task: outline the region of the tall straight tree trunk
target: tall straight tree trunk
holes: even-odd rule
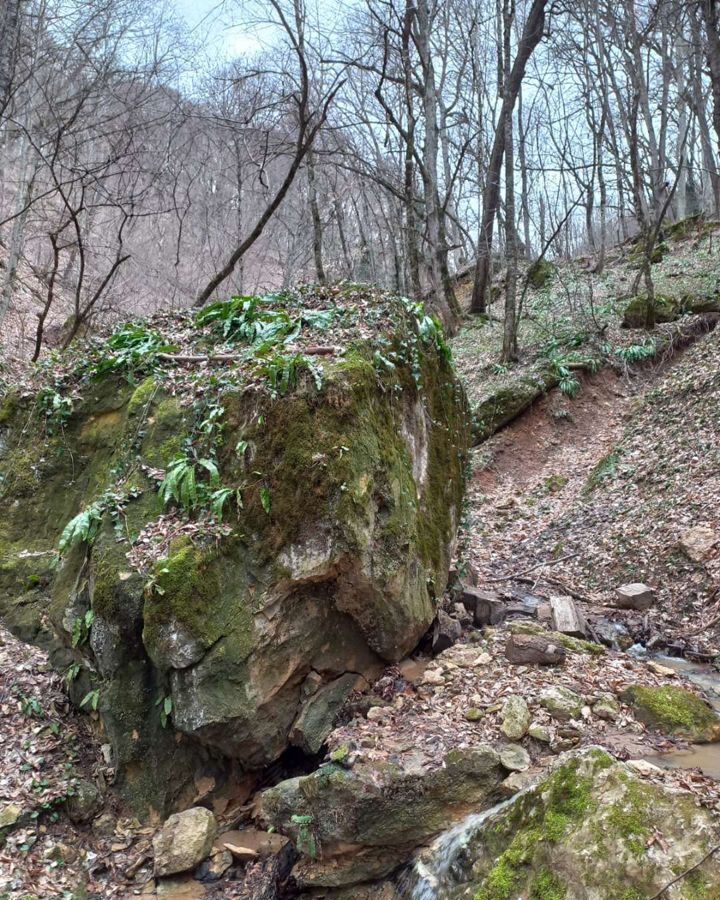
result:
[[[544,29],[546,0],[533,0],[518,44],[517,53],[507,81],[503,86],[503,100],[493,142],[484,195],[479,238],[478,258],[476,266],[471,308],[471,312],[482,314],[487,310],[487,297],[489,290],[491,253],[494,224],[499,204],[501,171],[505,145],[505,123],[512,114],[529,59],[542,38]]]
[[[518,252],[516,227],[514,170],[513,115],[506,117],[504,128],[505,146],[504,150],[505,166],[505,246],[506,280],[502,362],[509,362],[517,358],[517,318],[516,303]],[[509,76],[509,65],[511,33],[514,16],[514,0],[503,0],[504,56],[504,83]]]
[[[706,33],[706,51],[710,74],[713,102],[713,120],[719,155],[720,153],[720,4],[719,0],[699,0],[704,20]]]
[[[316,279],[319,284],[325,284],[326,278],[323,262],[323,229],[317,195],[315,157],[311,148],[307,153],[306,162],[309,202],[313,227],[313,251],[315,267]]]

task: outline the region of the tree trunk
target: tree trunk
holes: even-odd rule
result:
[[[306,162],[309,202],[313,227],[313,251],[315,267],[316,279],[319,284],[325,284],[326,278],[323,262],[323,229],[317,196],[315,158],[312,149],[308,151]]]
[[[484,196],[479,238],[478,258],[476,266],[471,308],[472,313],[484,313],[487,308],[487,296],[489,289],[491,253],[494,223],[499,203],[500,189],[500,178],[505,146],[505,126],[508,116],[512,115],[515,103],[530,57],[542,38],[544,29],[546,0],[534,0],[531,7],[518,43],[517,54],[507,81],[503,88],[503,100],[492,148]]]
[[[706,36],[706,52],[710,73],[713,102],[713,120],[719,155],[720,153],[720,3],[716,0],[699,0],[705,24]]]

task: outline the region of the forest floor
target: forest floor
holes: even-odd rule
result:
[[[614,716],[597,715],[597,702],[632,684],[687,684],[657,653],[699,659],[714,702],[720,704],[720,682],[710,664],[720,652],[720,540],[692,560],[682,546],[685,533],[698,527],[720,536],[720,328],[669,358],[647,360],[639,366],[608,366],[593,375],[582,375],[573,398],[554,390],[499,433],[472,450],[467,502],[459,539],[458,566],[464,577],[509,603],[543,602],[558,594],[574,598],[594,633],[619,628],[636,652],[577,643],[569,648],[566,667],[511,666],[503,653],[508,634],[523,628],[523,619],[511,619],[497,628],[476,629],[466,622],[461,640],[433,659],[423,654],[387,670],[369,700],[379,711],[367,719],[368,698],[358,698],[328,742],[329,749],[349,742],[370,760],[392,758],[421,771],[441,765],[445,751],[487,741],[501,749],[509,744],[501,729],[503,703],[509,695],[523,697],[544,739],[523,739],[533,771],[567,748],[601,743],[620,758],[633,760],[641,776],[693,790],[701,803],[720,811],[720,783],[698,769],[655,767],[646,761],[688,743],[648,731],[621,702]],[[105,788],[111,778],[94,721],[69,707],[60,678],[51,672],[45,655],[0,631],[0,834],[9,826],[0,853],[0,899],[139,897],[199,897],[256,898],[262,895],[262,864],[236,864],[221,881],[206,885],[189,877],[157,887],[152,876],[151,827],[124,817],[109,798],[92,824],[72,823],[65,812],[85,783]],[[525,362],[516,368],[497,366],[499,325],[468,323],[455,340],[455,355],[473,401],[535,364],[550,331],[572,342],[578,321],[559,309],[569,296],[565,271],[560,286],[534,296],[521,336]],[[685,241],[659,265],[658,283],[683,281],[681,290],[715,290],[720,263],[706,235],[695,244]],[[619,303],[612,292],[631,277],[621,255],[610,267],[600,305],[609,319],[604,338],[630,346],[639,336],[618,329]],[[543,689],[564,686],[580,697],[581,715],[559,724],[538,701]],[[614,591],[621,583],[643,581],[656,590],[656,603],[646,612],[622,611],[613,604]],[[538,332],[538,303],[550,310]]]

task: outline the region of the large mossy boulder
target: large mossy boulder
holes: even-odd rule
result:
[[[636,718],[653,730],[685,738],[697,743],[707,743],[720,741],[720,716],[712,707],[696,694],[685,688],[678,685],[651,686],[647,685],[633,685],[626,688],[620,696],[631,707]]]
[[[204,317],[177,316],[131,326],[59,357],[26,393],[7,393],[0,405],[0,617],[23,638],[48,643],[57,666],[68,670],[72,696],[99,711],[115,752],[119,783],[134,800],[164,809],[191,798],[193,765],[222,766],[229,758],[246,770],[272,762],[295,738],[303,748],[317,750],[357,675],[369,677],[411,651],[431,623],[444,590],[463,493],[463,471],[470,434],[466,403],[437,324],[403,299],[356,286],[216,303]]]
[[[416,896],[423,896],[423,882],[433,887],[428,895],[443,900],[505,900],[516,897],[545,898],[549,900],[638,900],[653,897],[677,879],[678,874],[693,870],[688,878],[680,879],[667,895],[679,898],[716,897],[720,863],[709,851],[717,845],[718,819],[709,811],[697,805],[694,795],[643,780],[629,768],[596,747],[562,756],[549,774],[486,817],[473,816],[463,830],[426,851],[416,869]]]
[[[410,760],[378,763],[363,760],[349,770],[334,764],[325,765],[310,775],[284,781],[260,795],[260,814],[265,821],[290,837],[301,856],[292,873],[301,888],[329,888],[344,887],[383,878],[409,860],[414,849],[470,812],[490,805],[505,773],[496,750],[483,745],[471,749],[451,751],[445,758],[443,767],[419,773]]]
[[[634,329],[640,329],[648,327],[648,323],[661,324],[675,321],[681,314],[681,306],[675,298],[657,295],[652,301],[647,295],[639,295],[631,300],[626,307],[622,323],[623,328]]]

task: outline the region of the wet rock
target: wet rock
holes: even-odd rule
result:
[[[656,674],[665,677],[675,677],[676,673],[674,669],[663,665],[655,661],[651,660],[647,662],[647,667]]]
[[[528,787],[537,776],[537,772],[532,772],[527,770],[520,771],[513,771],[501,784],[500,789],[503,796],[511,797]]]
[[[155,859],[154,870],[157,877],[172,875],[195,869],[209,854],[217,833],[217,826],[213,813],[201,807],[195,807],[170,816],[153,839],[153,847]]]
[[[630,767],[616,761],[599,747],[564,754],[547,774],[510,802],[472,826],[450,850],[442,846],[443,861],[432,859],[433,848],[422,855],[423,867],[434,877],[438,897],[502,897],[591,898],[655,897],[681,874],[693,868],[715,842],[717,819],[709,810],[699,807],[693,794],[642,780]],[[709,896],[720,880],[720,862],[712,853],[697,872],[698,891]]]
[[[451,617],[442,610],[439,610],[433,627],[432,650],[436,655],[446,650],[455,644],[462,637],[462,627],[459,621]]]
[[[207,894],[205,887],[191,876],[181,876],[164,879],[158,882],[156,889],[156,896],[165,900],[202,900]]]
[[[505,646],[505,655],[509,662],[520,665],[529,665],[533,664],[546,665],[559,665],[565,661],[566,653],[565,648],[560,644],[541,635],[514,634],[509,636]]]
[[[506,699],[501,712],[502,719],[501,728],[504,735],[512,740],[520,740],[526,733],[531,721],[531,715],[526,701],[521,697],[516,695],[512,695]]]
[[[96,785],[86,780],[80,780],[72,785],[72,793],[65,803],[67,815],[74,824],[84,824],[90,822],[99,813],[103,805],[103,795]]]
[[[548,688],[541,692],[539,699],[540,705],[549,712],[553,718],[562,721],[579,718],[582,710],[583,700],[577,693],[563,686],[557,685]]]
[[[626,650],[633,645],[634,641],[627,628],[624,624],[611,621],[607,619],[601,619],[593,623],[593,630],[598,640],[608,647],[618,650]]]
[[[620,705],[615,697],[612,694],[606,693],[599,697],[592,707],[592,712],[599,718],[609,721],[615,721],[621,712]]]
[[[209,859],[205,860],[195,871],[194,876],[198,881],[205,882],[211,882],[218,881],[233,864],[233,855],[227,850],[217,850],[212,853]]]
[[[307,701],[290,729],[289,736],[290,743],[310,754],[318,753],[331,730],[338,711],[351,692],[364,680],[353,673],[342,676],[322,687],[316,688]]]
[[[511,771],[524,771],[530,767],[531,761],[529,754],[520,744],[511,744],[501,749],[500,754],[500,761],[505,768]]]
[[[462,601],[468,611],[472,613],[474,618],[474,624],[478,627],[501,624],[505,617],[505,605],[496,593],[489,591],[466,587],[462,595]]]
[[[656,594],[655,590],[642,583],[632,583],[623,585],[616,589],[615,596],[615,600],[616,604],[619,608],[640,611],[645,611],[655,604]]]
[[[480,745],[471,749],[452,751],[446,755],[443,768],[420,772],[401,756],[395,763],[361,761],[350,771],[331,765],[323,766],[311,775],[287,780],[263,792],[258,806],[262,819],[290,837],[302,857],[292,872],[301,889],[314,887],[337,888],[383,878],[409,859],[418,845],[476,808],[481,808],[506,775],[498,755],[492,748]]]
[[[679,546],[683,553],[692,561],[699,564],[708,559],[714,548],[720,541],[720,535],[714,529],[703,526],[696,526],[686,531],[682,534],[679,542]]]
[[[636,718],[653,730],[682,737],[697,743],[706,743],[720,741],[720,717],[711,706],[694,693],[677,685],[665,685],[657,687],[644,685],[633,685],[625,689],[620,695],[622,700],[630,706]]]

